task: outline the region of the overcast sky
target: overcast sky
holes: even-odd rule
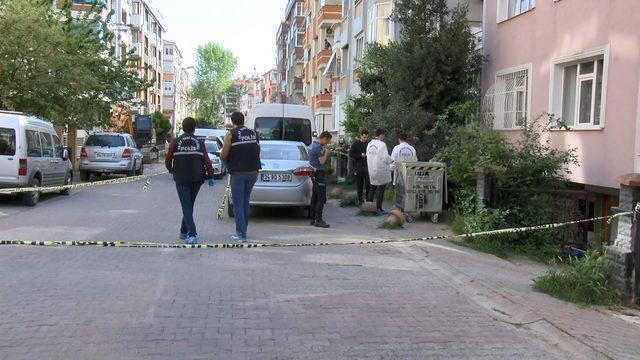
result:
[[[215,42],[232,51],[238,60],[236,75],[252,75],[255,68],[259,76],[275,66],[275,35],[281,20],[283,20],[287,0],[153,0],[154,5],[163,15],[166,28],[165,39],[176,42],[185,59],[183,65],[188,66],[195,64],[195,53],[198,46],[208,42]]]

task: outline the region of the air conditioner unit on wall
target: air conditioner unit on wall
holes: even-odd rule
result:
[[[325,35],[333,35],[333,29],[329,28],[328,27],[325,31]]]

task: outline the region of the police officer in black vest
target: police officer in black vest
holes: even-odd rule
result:
[[[249,203],[252,190],[257,180],[258,172],[261,168],[259,140],[256,133],[252,130],[244,126],[245,120],[244,116],[241,112],[237,112],[232,113],[231,118],[234,128],[225,136],[223,148],[221,154],[221,158],[226,161],[230,174],[230,181],[233,204],[233,212],[236,224],[236,234],[231,236],[231,240],[240,243],[246,243],[247,231],[250,212],[250,207]]]
[[[195,201],[201,186],[207,178],[210,187],[215,185],[213,178],[214,172],[212,164],[205,147],[204,141],[197,139],[194,134],[196,123],[195,119],[188,117],[183,120],[182,126],[184,134],[171,142],[169,146],[165,160],[165,165],[169,172],[173,174],[179,199],[181,204],[183,216],[179,238],[189,244],[197,244],[198,239],[195,225],[193,217],[193,213]]]

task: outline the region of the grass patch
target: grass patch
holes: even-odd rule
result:
[[[444,222],[455,234],[465,234],[465,225],[463,216],[455,212],[446,212]]]
[[[397,230],[402,229],[404,228],[402,224],[398,223],[389,223],[385,221],[382,221],[382,222],[378,224],[378,229],[393,230]]]
[[[615,305],[620,303],[621,299],[620,295],[614,286],[609,282],[609,266],[605,257],[596,253],[590,252],[580,259],[571,257],[567,260],[557,262],[546,274],[536,279],[533,286],[537,290],[541,292],[566,301],[581,304]]]

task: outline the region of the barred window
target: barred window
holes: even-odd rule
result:
[[[495,129],[517,129],[526,123],[527,118],[530,105],[529,100],[530,83],[529,76],[529,69],[525,68],[512,71],[499,73],[496,74],[496,80],[485,96],[485,111],[493,117],[493,121]]]

